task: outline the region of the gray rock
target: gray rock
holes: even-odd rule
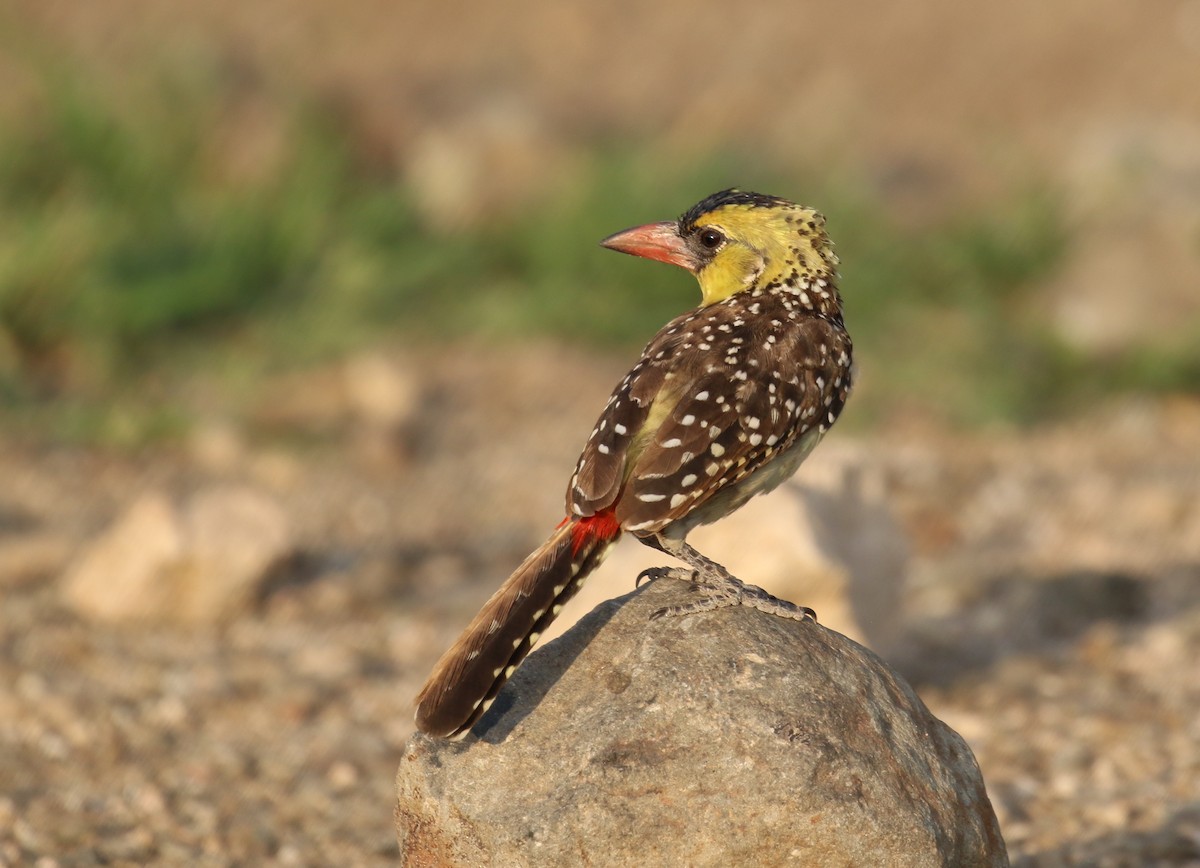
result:
[[[600,606],[568,633],[529,658],[498,697],[495,705],[463,743],[436,741],[417,733],[407,746],[398,776],[397,830],[405,865],[471,865],[1008,865],[1005,847],[976,763],[963,739],[930,714],[913,690],[871,652],[829,629],[740,608],[650,622],[649,615],[660,607],[689,599],[684,583],[666,580]]]

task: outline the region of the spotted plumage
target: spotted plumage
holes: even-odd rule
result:
[[[418,726],[433,735],[460,735],[471,727],[547,625],[623,531],[688,563],[689,570],[656,569],[650,573],[692,578],[701,592],[700,600],[665,614],[679,614],[741,603],[800,620],[813,614],[741,582],[688,545],[684,538],[693,527],[715,521],[789,478],[841,413],[852,383],[852,344],[843,324],[834,253],[819,213],[776,197],[728,189],[700,201],[678,220],[638,227],[608,238],[603,244],[613,249],[681,266],[694,273],[701,287],[702,305],[668,323],[649,343],[637,363],[615,389],[587,441],[567,488],[567,517],[552,536],[500,588],[441,661],[418,698]]]
[[[766,463],[796,447],[810,430],[822,435],[843,407],[850,385],[850,342],[839,322],[805,313],[783,287],[738,294],[676,319],[648,345],[640,361],[614,392],[581,456],[568,493],[568,508],[573,515],[588,516],[614,506],[623,529],[639,534],[659,532],[682,520],[686,529],[722,517],[704,508],[720,491],[749,479]],[[655,406],[662,418],[651,434],[643,426]]]

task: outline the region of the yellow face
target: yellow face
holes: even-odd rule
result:
[[[712,305],[742,291],[792,285],[801,289],[823,280],[834,284],[838,261],[824,229],[825,220],[818,212],[776,197],[730,189],[713,194],[692,207],[677,221],[667,221],[634,227],[605,238],[600,244],[610,249],[683,267],[696,275],[702,290],[702,306]]]
[[[695,271],[702,293],[702,305],[706,306],[723,300],[738,292],[768,285],[829,279],[833,276],[838,261],[824,229],[824,218],[813,210],[788,203],[769,206],[739,204],[724,205],[697,216],[683,228],[690,247],[697,251],[698,266]]]

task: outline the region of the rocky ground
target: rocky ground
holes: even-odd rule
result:
[[[393,775],[412,725],[410,701],[436,656],[500,579],[558,519],[564,475],[622,363],[542,345],[511,352],[467,348],[445,353],[435,378],[419,390],[409,386],[419,353],[374,357],[277,383],[246,421],[213,423],[181,446],[135,457],[10,445],[0,455],[0,837],[0,864],[387,864],[395,861]],[[872,511],[824,531],[852,551],[865,526],[891,521],[902,533],[908,555],[885,576],[850,576],[849,592],[898,593],[885,655],[911,679],[933,712],[963,735],[976,753],[1015,863],[1029,865],[1200,864],[1200,463],[1200,401],[1183,399],[1115,404],[1091,417],[1030,432],[966,436],[899,419],[886,436],[855,437],[852,419],[817,452],[806,475],[821,480],[829,462],[855,467],[873,482]],[[253,566],[222,606],[200,606],[188,588],[241,568],[214,564],[197,537],[236,533],[246,521],[196,530],[196,504],[230,489],[252,493],[270,516],[269,566]],[[148,493],[162,498],[168,544],[145,532],[110,562],[111,584],[69,592],[110,531]],[[183,590],[151,607],[141,591],[120,602],[133,563]],[[847,626],[871,638],[879,618],[867,614]]]
[[[186,441],[132,455],[0,442],[0,865],[395,864],[393,775],[412,727],[410,701],[435,658],[489,592],[560,517],[563,484],[596,411],[628,361],[538,345],[518,351],[463,348],[367,357],[275,381],[254,408],[212,417]],[[486,220],[556,189],[597,140],[691,158],[715,147],[776,158],[785,169],[827,165],[866,186],[906,223],[934,219],[972,201],[999,201],[1033,174],[1060,192],[1073,235],[1061,267],[1037,297],[1055,331],[1089,353],[1189,336],[1197,307],[1200,4],[1170,0],[1150,15],[1129,2],[982,5],[926,0],[863,15],[854,5],[766,3],[761,14],[731,16],[722,4],[611,5],[231,2],[186,5],[116,0],[108,4],[16,3],[0,19],[45,42],[39,50],[123,85],[170,58],[237,78],[245,94],[228,139],[235,166],[273,159],[293,87],[322,96],[369,159],[394,166],[429,221],[451,227]],[[975,751],[1015,862],[1025,865],[1200,865],[1200,399],[1108,403],[1084,418],[1027,431],[967,435],[897,418],[860,437],[849,415],[800,474],[812,491],[782,491],[755,515],[774,524],[752,546],[740,543],[761,519],[725,534],[748,580],[785,560],[823,620],[875,644]],[[0,105],[28,99],[40,83],[22,67],[25,49],[0,56]],[[586,594],[628,589],[638,568],[627,541]]]

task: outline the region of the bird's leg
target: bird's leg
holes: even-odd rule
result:
[[[683,540],[668,538],[657,534],[641,539],[645,543],[687,563],[691,569],[661,567],[649,569],[640,574],[637,581],[667,577],[689,580],[702,595],[702,599],[686,604],[666,607],[653,613],[651,618],[692,614],[735,605],[743,605],[793,620],[816,620],[816,613],[810,608],[796,605],[777,598],[757,586],[746,584],[733,576],[721,565],[703,555]]]
[[[644,569],[637,577],[635,581],[635,588],[639,587],[643,581],[655,581],[662,578],[672,578],[695,583],[701,580],[698,571],[693,568],[660,566]],[[667,547],[672,544],[664,538],[657,535],[638,537],[642,543],[658,550],[678,557],[672,548]],[[659,613],[655,613],[655,617],[660,617]]]

